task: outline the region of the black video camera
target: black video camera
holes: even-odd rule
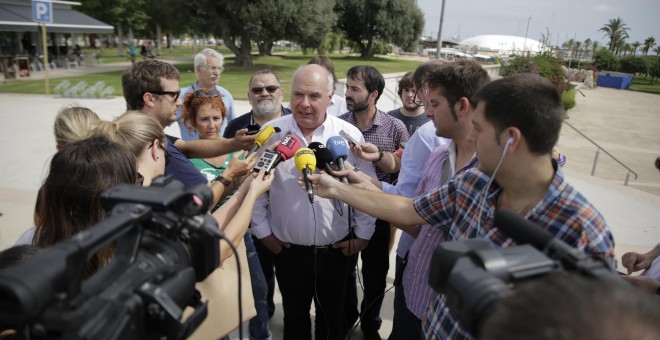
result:
[[[478,335],[479,325],[486,318],[496,302],[503,297],[512,294],[517,283],[540,277],[555,271],[566,271],[578,273],[585,276],[599,279],[620,281],[619,277],[606,261],[588,256],[558,239],[548,232],[535,225],[512,211],[504,209],[495,214],[494,225],[521,245],[504,248],[496,248],[491,241],[484,239],[472,239],[439,243],[433,254],[429,269],[429,285],[437,292],[445,295],[450,312],[461,322],[462,327],[474,335]]]
[[[215,220],[207,212],[212,200],[212,193],[205,184],[184,192],[182,183],[167,177],[158,177],[149,188],[123,184],[104,192],[101,197],[101,204],[109,213],[109,217],[66,241],[60,243],[21,263],[0,272],[0,321],[17,331],[17,338],[30,339],[142,339],[157,338],[178,339],[187,338],[207,316],[207,303],[202,303],[200,294],[195,288],[195,283],[202,280],[220,265],[218,239],[222,237]],[[116,247],[115,254],[109,264],[87,279],[82,278],[89,258],[101,249],[114,243]],[[185,307],[190,307],[195,311],[185,321],[181,320]]]

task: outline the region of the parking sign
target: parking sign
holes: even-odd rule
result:
[[[51,1],[37,0],[32,0],[32,13],[34,22],[49,23],[53,23],[52,10],[52,5]]]

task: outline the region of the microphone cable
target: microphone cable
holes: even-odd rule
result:
[[[237,281],[238,283],[238,312],[239,328],[238,326],[239,332],[239,339],[243,339],[242,319],[243,319],[242,294],[242,285],[241,270],[240,261],[237,249],[229,239],[223,233],[220,238],[226,242],[230,247],[234,255],[237,267],[238,277]]]

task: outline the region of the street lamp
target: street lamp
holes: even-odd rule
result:
[[[440,59],[441,47],[442,43],[441,38],[443,22],[445,5],[445,0],[442,0],[442,6],[440,20],[439,25],[439,29],[437,39],[437,48],[436,59]]]
[[[526,50],[526,42],[528,35],[529,24],[532,18],[532,16],[529,16],[527,25],[525,37],[523,49],[523,55]]]

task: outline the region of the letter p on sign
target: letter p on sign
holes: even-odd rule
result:
[[[32,0],[32,8],[33,20],[34,22],[49,23],[53,23],[52,10],[52,3],[49,1],[44,1]]]

